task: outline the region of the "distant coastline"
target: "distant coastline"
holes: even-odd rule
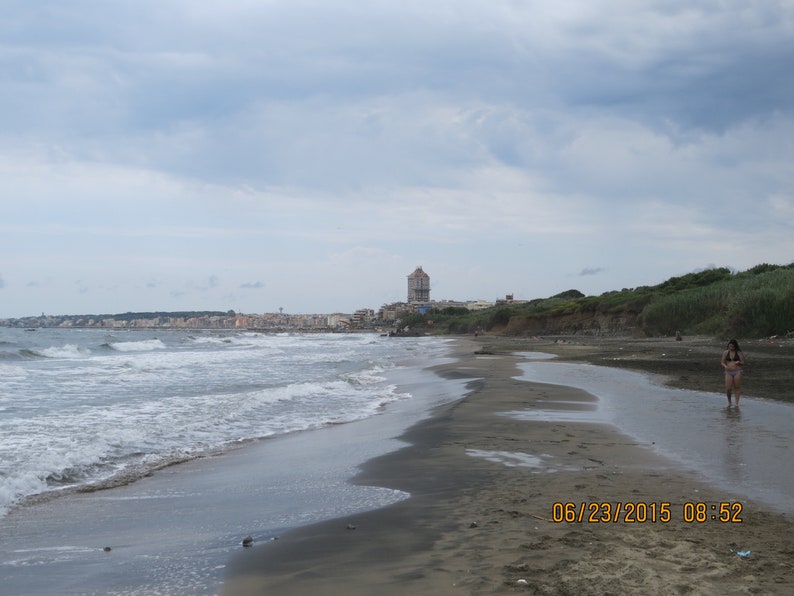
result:
[[[180,311],[176,312],[147,312],[93,315],[46,315],[18,318],[0,319],[0,327],[24,328],[33,330],[39,328],[63,328],[125,330],[181,329],[190,330],[231,330],[273,332],[290,331],[346,331],[365,328],[374,331],[377,327],[367,322],[353,321],[351,315],[342,313],[326,314],[287,314],[283,313],[243,314],[232,311]]]

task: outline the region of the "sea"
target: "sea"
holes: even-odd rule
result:
[[[216,595],[222,592],[226,562],[248,550],[241,543],[249,537],[256,547],[265,547],[289,529],[324,520],[345,518],[410,497],[402,491],[351,483],[361,463],[404,446],[399,435],[438,406],[464,397],[471,379],[444,379],[429,368],[452,360],[455,340],[437,337],[391,338],[376,334],[262,333],[243,331],[217,331],[0,328],[0,595]],[[794,406],[753,395],[749,377],[740,409],[727,409],[717,374],[714,393],[673,390],[646,375],[618,369],[558,362],[551,355],[527,352],[520,366],[520,380],[578,387],[597,397],[590,411],[561,411],[553,404],[503,414],[524,420],[606,423],[723,489],[728,496],[743,495],[788,515],[794,512],[794,468],[790,437],[794,422]]]
[[[427,368],[450,361],[452,340],[432,337],[386,337],[372,333],[262,333],[243,331],[217,331],[0,328],[0,595],[219,595],[227,562],[239,552],[247,552],[243,542],[266,545],[291,528],[379,508],[410,497],[400,490],[355,485],[351,480],[364,462],[404,446],[397,437],[436,407],[464,396],[467,380],[446,381]]]
[[[447,341],[430,338],[415,338],[409,341],[372,334],[316,334],[155,330],[149,331],[120,331],[97,329],[36,329],[0,328],[0,516],[34,496],[39,500],[73,490],[127,484],[167,466],[219,452],[256,440],[350,422],[379,414],[390,403],[411,398],[383,375],[408,362],[428,363],[446,354]]]

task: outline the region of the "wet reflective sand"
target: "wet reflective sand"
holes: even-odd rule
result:
[[[590,410],[525,412],[520,415],[538,417],[561,416],[580,421],[610,422],[640,442],[651,446],[665,456],[703,474],[709,480],[720,486],[766,503],[783,512],[794,513],[794,462],[792,458],[791,431],[794,427],[794,405],[743,395],[740,408],[728,408],[717,377],[714,393],[698,392],[667,388],[654,382],[651,376],[625,370],[581,364],[533,360],[519,365],[524,372],[522,380],[570,386],[586,390],[598,398],[597,405]]]

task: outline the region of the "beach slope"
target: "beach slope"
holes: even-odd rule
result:
[[[464,399],[442,407],[402,435],[409,446],[368,462],[354,482],[409,491],[413,497],[389,507],[293,530],[274,541],[242,552],[229,564],[223,590],[227,596],[259,594],[497,594],[517,592],[535,594],[794,594],[794,526],[788,517],[709,486],[608,425],[581,421],[581,416],[566,418],[561,412],[590,412],[595,398],[582,390],[517,380],[519,357],[508,354],[476,355],[480,345],[461,340],[455,362],[438,367],[437,373],[448,378],[470,378],[470,392]],[[741,505],[739,517],[725,522],[711,519],[710,508],[704,521],[686,521],[685,516],[697,514],[696,503]],[[549,420],[519,420],[504,413],[527,408],[550,411]],[[556,521],[567,513],[574,521]]]

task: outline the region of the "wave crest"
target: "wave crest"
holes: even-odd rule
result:
[[[138,352],[162,349],[166,349],[165,344],[160,340],[156,338],[147,340],[128,342],[113,342],[106,345],[114,350],[121,352]]]
[[[91,351],[87,348],[79,347],[72,344],[67,344],[61,347],[51,347],[44,349],[38,349],[22,350],[21,352],[40,357],[56,359],[69,359],[86,358],[91,355]]]

